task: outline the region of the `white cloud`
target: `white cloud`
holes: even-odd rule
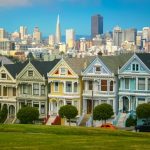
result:
[[[18,7],[29,6],[39,4],[50,4],[61,3],[66,2],[70,3],[68,2],[74,3],[78,2],[83,3],[94,2],[98,2],[102,0],[0,0],[0,7],[5,7],[3,8],[8,7]]]
[[[0,7],[8,7],[21,6],[26,6],[31,4],[31,0],[0,0]]]

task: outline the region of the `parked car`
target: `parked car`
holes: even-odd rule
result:
[[[100,126],[102,128],[115,130],[117,129],[115,126],[109,123],[107,123]]]
[[[137,125],[135,128],[136,131],[139,132],[150,132],[150,122],[146,122],[142,125]]]

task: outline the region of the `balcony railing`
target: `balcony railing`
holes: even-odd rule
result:
[[[115,92],[113,91],[93,91],[93,96],[107,95],[115,95]],[[91,96],[92,94],[92,90],[84,90],[83,93],[83,95],[87,96]]]
[[[24,94],[20,94],[16,97],[19,98],[23,98],[32,99],[30,98],[39,99],[44,99],[48,97],[45,95],[36,95]]]
[[[146,90],[119,90],[120,93],[135,93],[140,94],[138,93],[145,94],[150,94],[150,91]]]

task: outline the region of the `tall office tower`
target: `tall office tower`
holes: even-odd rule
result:
[[[42,35],[38,27],[35,27],[34,30],[33,34],[33,38],[34,40],[37,44],[41,42],[42,36]]]
[[[148,39],[149,31],[150,27],[144,27],[143,30],[143,37],[142,38],[147,41],[148,41]]]
[[[68,47],[69,48],[73,48],[75,45],[75,30],[73,29],[67,29],[66,32],[66,43]]]
[[[20,31],[21,39],[22,41],[25,37],[26,34],[27,36],[27,27],[23,26],[20,26]]]
[[[57,41],[55,41],[57,44],[61,42],[61,34],[60,23],[59,14],[57,18],[56,29],[56,35],[55,40]]]
[[[0,28],[0,38],[1,40],[6,38],[6,32],[4,28]]]
[[[129,29],[127,29],[123,31],[123,35],[122,40],[124,41],[133,42],[131,43],[136,43],[137,29],[131,28]]]
[[[142,31],[137,31],[136,42],[137,47],[140,49],[142,48]]]
[[[103,17],[102,16],[98,14],[99,15],[95,15],[91,17],[91,38],[93,38],[97,36],[95,35],[102,34],[103,34]]]
[[[113,29],[113,41],[115,46],[121,46],[122,42],[122,31],[121,27],[117,26]]]
[[[50,46],[54,46],[55,42],[55,36],[54,35],[50,35],[49,37],[49,41],[48,42]]]

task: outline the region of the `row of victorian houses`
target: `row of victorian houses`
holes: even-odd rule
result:
[[[1,64],[0,71],[0,109],[5,104],[7,104],[8,110],[8,118],[10,117],[15,119],[17,113],[20,108],[26,105],[38,108],[41,120],[48,117],[46,116],[56,116],[58,113],[60,107],[64,105],[73,105],[77,107],[79,114],[79,116],[83,116],[83,114],[91,114],[92,110],[92,100],[94,107],[100,104],[105,103],[112,105],[114,111],[116,116],[121,112],[126,113],[131,113],[135,112],[137,106],[142,103],[150,103],[150,54],[144,53],[137,53],[135,54],[123,54],[116,56],[95,56],[80,58],[68,58],[56,59],[52,61],[45,62],[31,61],[27,61],[23,63],[11,64]]]

